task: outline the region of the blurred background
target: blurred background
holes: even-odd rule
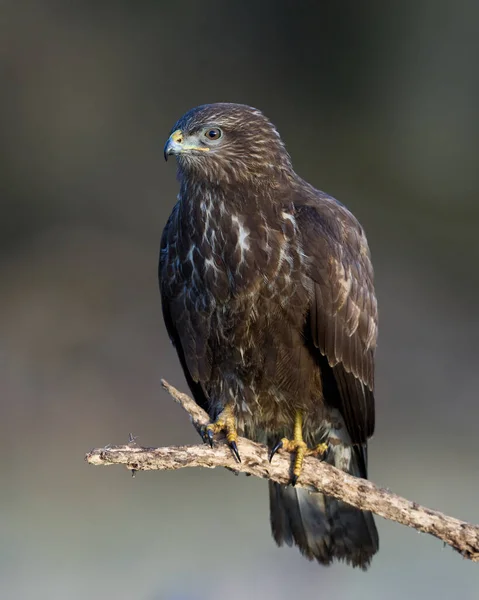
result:
[[[217,470],[130,474],[121,468],[93,468],[83,462],[84,453],[93,447],[126,442],[131,431],[142,445],[186,444],[199,441],[186,416],[160,388],[161,376],[186,391],[186,385],[163,325],[156,276],[160,234],[178,193],[174,165],[163,161],[162,148],[172,124],[189,108],[205,102],[232,101],[259,106],[278,126],[301,176],[343,201],[358,216],[367,231],[375,265],[380,311],[380,340],[377,358],[377,432],[370,445],[370,479],[411,499],[466,520],[479,522],[478,403],[479,183],[477,160],[479,147],[478,2],[425,0],[393,2],[195,1],[2,1],[0,5],[0,175],[1,197],[0,242],[0,437],[3,450],[1,494],[0,597],[8,599],[97,599],[182,600],[322,598],[335,599],[478,598],[479,570],[436,539],[377,518],[382,547],[366,575],[340,564],[326,569],[303,559],[295,549],[277,549],[270,536],[266,482]]]

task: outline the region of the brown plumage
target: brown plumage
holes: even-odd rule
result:
[[[295,173],[288,154],[274,126],[259,111],[248,106],[224,103],[201,106],[185,114],[174,127],[164,153],[177,155],[180,195],[162,235],[159,274],[164,319],[196,402],[215,419],[227,403],[233,404],[238,430],[251,439],[273,445],[282,437],[291,437],[296,411],[303,412],[303,436],[309,447],[327,441],[331,448],[326,461],[359,477],[367,477],[367,441],[374,431],[374,356],[377,334],[377,309],[369,251],[364,232],[355,217],[338,201],[308,184]],[[378,548],[378,538],[372,515],[321,494],[310,494],[306,490],[270,484],[271,529],[277,544],[296,544],[304,555],[325,565],[338,558],[365,569]]]

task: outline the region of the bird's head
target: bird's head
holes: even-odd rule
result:
[[[278,133],[270,121],[258,110],[246,105],[226,103],[217,103],[197,107],[189,111],[175,124],[164,148],[165,160],[171,155],[176,155],[180,174],[193,175],[215,183],[249,180],[268,177],[273,178],[279,171],[291,169],[290,158]]]

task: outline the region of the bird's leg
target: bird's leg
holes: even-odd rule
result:
[[[295,454],[294,466],[293,468],[292,485],[294,486],[299,478],[302,468],[304,457],[306,455],[307,447],[303,439],[302,428],[303,420],[301,411],[297,411],[295,416],[294,427],[293,440],[291,441],[285,438],[282,441],[282,446],[285,450]]]
[[[233,404],[227,404],[214,422],[203,427],[201,433],[204,441],[209,443],[212,448],[213,446],[214,435],[221,432],[225,433],[227,443],[236,459],[239,463],[241,460],[237,445],[238,436],[236,426],[236,421]]]
[[[293,439],[283,438],[275,445],[270,454],[270,462],[279,449],[295,454],[293,473],[291,483],[294,486],[297,482],[302,470],[303,461],[305,456],[313,455],[324,456],[328,449],[328,444],[324,443],[318,444],[315,448],[309,449],[303,439],[303,434],[302,430],[303,422],[303,416],[301,411],[297,411],[295,415],[294,426]]]

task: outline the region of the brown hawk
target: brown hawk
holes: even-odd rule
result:
[[[278,545],[295,543],[306,557],[327,565],[337,558],[365,569],[378,549],[378,536],[372,515],[335,499],[295,487],[304,455],[315,454],[338,468],[359,477],[367,478],[367,441],[374,431],[374,356],[377,334],[377,308],[369,250],[363,229],[353,215],[335,199],[311,186],[297,175],[277,130],[259,110],[240,104],[222,103],[200,106],[186,113],[175,125],[165,147],[165,157],[176,155],[180,193],[162,235],[159,274],[164,320],[196,402],[208,411],[214,422],[204,430],[209,441],[221,429],[238,459],[237,432],[255,441],[268,444],[272,455],[280,448],[295,453],[293,487],[270,482],[271,531]]]

